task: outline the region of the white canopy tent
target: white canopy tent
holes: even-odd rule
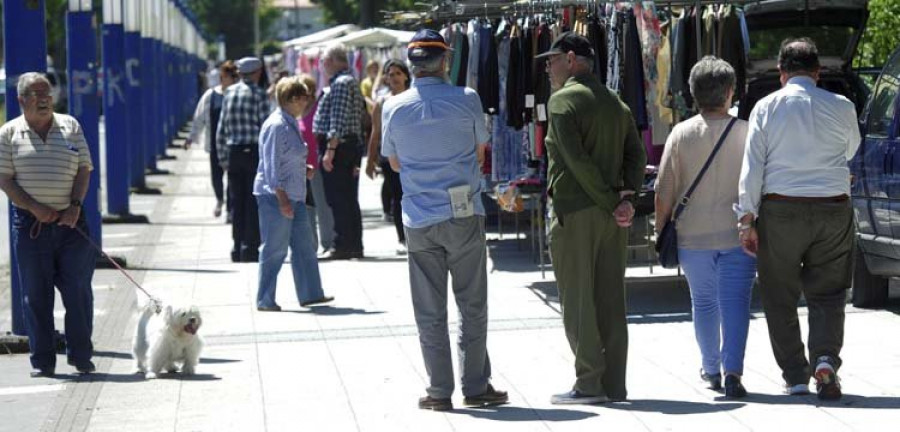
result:
[[[325,40],[319,43],[311,44],[311,46],[325,47],[335,44],[341,44],[355,48],[370,48],[389,47],[408,44],[416,32],[401,31],[382,28],[371,28],[350,33],[336,39],[330,40]]]
[[[285,41],[283,44],[284,47],[293,47],[300,49],[330,41],[334,39],[339,38],[351,33],[357,32],[360,30],[358,26],[351,24],[344,24],[291,40]]]

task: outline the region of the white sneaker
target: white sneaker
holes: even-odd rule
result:
[[[400,243],[396,251],[397,255],[402,256],[404,256],[408,254],[408,250],[406,245],[402,243]]]
[[[792,386],[786,384],[785,390],[786,395],[810,395],[809,384],[798,384]]]

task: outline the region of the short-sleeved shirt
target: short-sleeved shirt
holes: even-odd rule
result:
[[[20,187],[35,200],[56,210],[62,210],[70,206],[72,191],[76,175],[80,167],[93,168],[90,153],[81,127],[75,118],[62,114],[54,114],[53,121],[45,142],[28,124],[22,115],[8,122],[0,128],[0,175],[12,176]]]
[[[477,93],[472,89],[453,86],[440,78],[416,78],[409,90],[388,99],[384,102],[382,117],[382,156],[396,157],[401,165],[400,177],[404,192],[402,200],[403,224],[411,228],[422,228],[453,219],[449,189],[469,185],[476,215],[486,214],[479,195],[482,191],[476,150],[477,146],[488,142],[490,137],[486,127],[481,101]]]

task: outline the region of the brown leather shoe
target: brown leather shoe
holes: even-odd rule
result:
[[[464,398],[464,405],[468,407],[485,407],[505,404],[509,402],[508,392],[495,390],[491,384],[488,384],[486,392],[480,395],[468,397]]]
[[[448,411],[453,409],[452,402],[450,398],[442,399],[433,398],[430,396],[426,396],[419,399],[418,403],[418,407],[421,409],[436,411]]]

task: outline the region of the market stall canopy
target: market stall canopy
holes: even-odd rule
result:
[[[324,41],[316,45],[325,46],[335,44],[341,44],[353,47],[387,47],[408,44],[416,32],[401,31],[382,28],[371,28],[350,33],[336,39]]]
[[[291,40],[285,41],[283,45],[285,47],[297,47],[301,48],[314,45],[318,45],[336,38],[340,38],[348,34],[360,31],[359,27],[352,24],[344,24]]]

